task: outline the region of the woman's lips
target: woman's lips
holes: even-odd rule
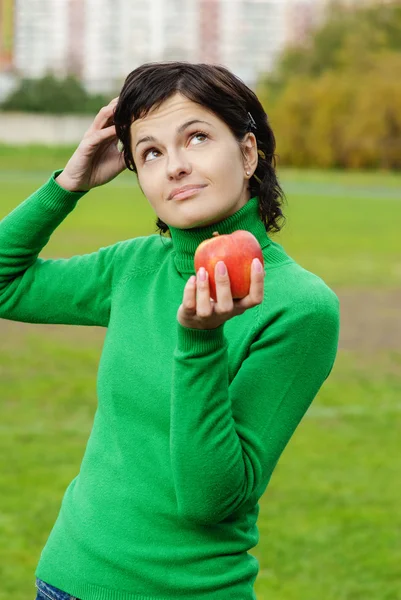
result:
[[[172,200],[178,200],[185,199],[195,194],[205,188],[207,186],[201,186],[203,187],[192,188],[176,194],[173,196]]]

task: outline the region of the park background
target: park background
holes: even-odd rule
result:
[[[277,140],[277,173],[287,198],[285,227],[273,236],[300,265],[320,276],[339,296],[341,308],[341,328],[337,362],[281,457],[260,504],[259,543],[252,551],[261,564],[255,587],[258,600],[401,600],[400,430],[401,426],[401,138],[401,7],[400,2],[332,3],[324,16],[301,39],[282,48],[268,72],[260,74],[253,87],[264,105]],[[18,323],[0,319],[0,600],[34,600],[34,569],[56,517],[67,485],[77,475],[96,411],[96,372],[106,330],[102,328]],[[0,106],[0,219],[6,215],[47,180],[52,171],[65,165],[84,131],[102,105],[118,94],[118,86],[105,94],[88,90],[74,74],[62,78],[50,71],[41,77],[21,77]],[[55,232],[39,256],[45,258],[66,257],[93,251],[122,239],[155,233],[155,215],[137,185],[135,174],[126,171],[105,186],[92,190]],[[36,122],[49,138],[46,144],[31,141]],[[63,144],[56,143],[59,129],[64,131]],[[72,118],[76,129],[61,123]],[[7,28],[3,11],[3,46]],[[68,138],[73,128],[76,142]]]

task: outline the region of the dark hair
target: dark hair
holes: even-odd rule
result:
[[[225,122],[238,142],[243,153],[241,142],[249,129],[248,110],[256,123],[256,129],[252,131],[256,136],[259,157],[257,167],[249,182],[250,197],[259,196],[259,213],[267,232],[272,231],[278,232],[283,227],[277,223],[280,218],[286,220],[280,208],[281,200],[286,200],[285,195],[278,182],[275,170],[276,164],[274,151],[276,147],[275,138],[262,105],[255,94],[244,82],[223,66],[210,64],[168,61],[146,63],[133,70],[126,78],[120,93],[114,116],[117,136],[122,144],[124,160],[128,169],[137,173],[131,149],[131,135],[130,126],[134,120],[145,117],[152,108],[158,108],[163,102],[178,91],[190,100],[208,108]],[[159,217],[155,223],[162,233],[170,232],[168,227]]]

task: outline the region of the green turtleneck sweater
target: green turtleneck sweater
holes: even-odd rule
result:
[[[237,212],[214,225],[183,230],[170,226],[171,239],[154,234],[125,240],[85,255],[46,260],[38,256],[53,232],[76,206],[83,193],[65,191],[54,179],[62,170],[55,171],[47,181],[0,222],[0,317],[13,321],[107,327],[98,371],[96,415],[79,472],[67,487],[55,525],[42,552],[35,576],[81,600],[252,600],[259,563],[249,551],[258,543],[258,502],[265,491],[278,460],[294,432],[334,365],[339,334],[339,299],[320,277],[304,269],[268,236],[258,213],[258,196],[253,197]],[[185,284],[194,271],[194,252],[201,241],[211,237],[216,228],[222,235],[242,228],[255,234],[262,248],[265,270],[264,301],[211,331],[184,328],[176,319]]]

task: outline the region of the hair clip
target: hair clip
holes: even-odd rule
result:
[[[248,124],[251,129],[257,129],[256,123],[253,118],[250,112],[248,110],[248,114],[247,112],[249,119],[249,124]]]

